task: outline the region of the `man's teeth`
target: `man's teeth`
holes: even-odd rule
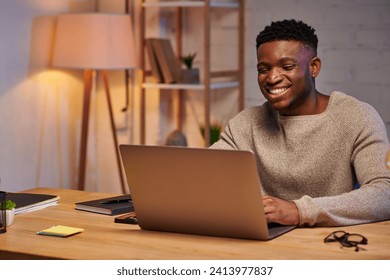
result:
[[[289,89],[287,88],[280,88],[276,89],[270,89],[269,91],[271,94],[280,95],[284,93]]]

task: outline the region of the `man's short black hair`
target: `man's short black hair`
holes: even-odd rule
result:
[[[287,20],[272,22],[271,25],[265,27],[263,31],[258,34],[256,40],[256,49],[262,44],[268,42],[284,40],[289,41],[299,41],[311,46],[317,53],[318,39],[315,33],[315,29],[306,24],[301,21],[290,19],[292,20]]]

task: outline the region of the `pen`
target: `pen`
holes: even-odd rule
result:
[[[131,199],[117,199],[113,200],[109,200],[101,202],[101,204],[111,204],[122,203],[131,202]]]

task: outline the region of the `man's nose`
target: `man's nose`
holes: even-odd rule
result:
[[[267,82],[271,84],[275,84],[281,81],[283,78],[280,72],[275,69],[274,69],[270,71],[269,72],[267,78]]]

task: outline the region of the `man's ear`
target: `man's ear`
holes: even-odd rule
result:
[[[310,71],[312,78],[316,78],[319,75],[321,67],[321,62],[320,58],[316,57],[313,57],[310,61]]]

